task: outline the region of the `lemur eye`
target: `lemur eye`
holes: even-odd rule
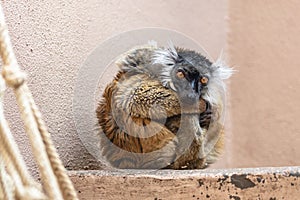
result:
[[[201,84],[206,85],[208,83],[209,79],[207,77],[203,76],[204,77],[201,77],[199,81],[200,81]]]
[[[177,77],[181,79],[185,77],[185,75],[183,71],[182,70],[178,70],[176,74]]]

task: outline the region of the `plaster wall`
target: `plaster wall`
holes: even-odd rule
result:
[[[262,1],[258,0],[252,1],[248,0],[244,1],[232,0],[229,3],[229,8],[228,12],[230,17],[228,40],[230,63],[238,71],[232,79],[231,92],[231,115],[232,131],[230,156],[231,160],[231,166],[242,167],[275,166],[300,165],[300,125],[299,121],[300,105],[300,94],[299,90],[300,84],[299,72],[300,62],[299,58],[300,52],[300,27],[299,23],[300,19],[300,1]]]
[[[28,83],[37,104],[40,108],[59,153],[67,169],[98,169],[99,165],[84,148],[77,135],[72,112],[72,101],[76,77],[82,63],[93,49],[102,42],[112,36],[125,31],[146,27],[161,27],[179,31],[194,39],[206,49],[213,58],[217,58],[221,50],[225,48],[226,41],[225,18],[227,9],[225,0],[202,1],[177,1],[149,0],[145,1],[131,0],[125,1],[111,0],[68,1],[55,0],[51,1],[1,1],[17,58],[21,66],[29,75]],[[36,168],[28,144],[12,93],[9,89],[6,98],[6,113],[21,150],[33,174],[36,174]]]
[[[36,101],[42,112],[59,153],[67,169],[97,169],[101,167],[85,149],[77,135],[72,112],[72,101],[76,77],[82,63],[93,49],[108,38],[121,32],[144,27],[158,27],[167,28],[181,32],[192,38],[204,47],[215,60],[222,49],[227,49],[226,55],[229,59],[229,64],[237,70],[230,83],[228,113],[226,125],[227,129],[226,152],[220,161],[212,167],[217,168],[273,166],[300,165],[299,142],[300,125],[298,118],[300,106],[298,89],[300,85],[299,72],[300,39],[299,12],[300,2],[294,1],[249,1],[227,0],[199,1],[158,0],[146,1],[131,0],[125,1],[98,1],[94,0],[84,1],[66,1],[54,0],[49,2],[43,1],[2,1],[10,33],[18,61],[29,76],[28,82]],[[9,89],[6,98],[6,114],[18,142],[32,173],[36,175],[36,170],[18,113],[12,93]]]

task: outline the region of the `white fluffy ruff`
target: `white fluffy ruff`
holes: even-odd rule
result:
[[[226,86],[224,80],[228,79],[233,73],[234,72],[232,68],[228,67],[222,58],[222,53],[217,60],[217,61],[212,64],[212,68],[214,68],[214,70],[210,79],[210,81],[208,85],[208,89],[207,93],[202,97],[212,105],[217,105],[222,99],[226,94]]]
[[[163,85],[169,87],[175,91],[176,91],[176,89],[173,84],[171,78],[171,72],[173,68],[175,65],[177,58],[178,60],[178,55],[176,50],[173,44],[171,43],[170,42],[168,48],[165,49],[161,48],[155,51],[153,55],[152,62],[153,65],[156,64],[164,65],[160,75],[160,80],[161,80]]]

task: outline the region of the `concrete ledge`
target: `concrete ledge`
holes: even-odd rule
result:
[[[139,199],[163,200],[166,199],[218,199],[216,200],[225,199],[239,200],[246,199],[262,199],[273,200],[284,199],[293,200],[300,199],[300,167],[282,167],[280,168],[256,168],[234,169],[224,169],[188,170],[184,171],[166,170],[129,170],[107,171],[70,171],[68,172],[79,194],[79,198],[83,200],[102,199]]]

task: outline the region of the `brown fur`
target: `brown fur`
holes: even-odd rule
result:
[[[100,132],[102,153],[113,167],[120,168],[149,168],[198,169],[206,167],[208,163],[214,162],[223,148],[223,128],[218,121],[218,109],[214,108],[212,113],[208,109],[206,102],[201,98],[198,105],[185,105],[183,110],[176,93],[172,90],[166,88],[157,80],[145,74],[136,74],[132,76],[120,71],[115,78],[106,88],[103,94],[103,99],[99,104],[96,112],[99,124],[103,132]],[[206,120],[201,121],[202,118]]]

